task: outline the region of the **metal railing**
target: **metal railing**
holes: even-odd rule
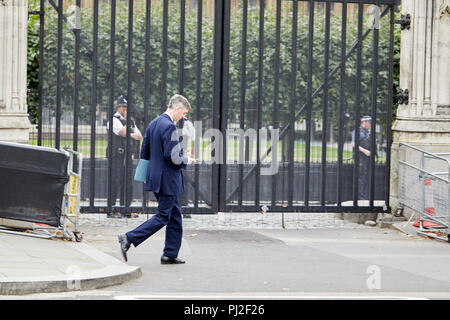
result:
[[[448,228],[450,223],[450,153],[433,153],[425,151],[417,147],[400,142],[398,150],[398,179],[399,201],[400,206],[408,208],[419,214],[419,218],[415,225],[419,227],[418,233],[423,235],[442,240],[450,241]]]

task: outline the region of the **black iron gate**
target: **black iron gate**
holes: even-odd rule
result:
[[[398,0],[304,0],[298,1],[276,0],[130,0],[126,1],[66,0],[41,0],[41,38],[39,122],[31,143],[61,148],[65,146],[82,153],[85,159],[82,186],[82,211],[111,213],[114,208],[124,213],[155,211],[154,195],[143,192],[142,185],[132,180],[139,155],[139,145],[134,144],[129,132],[134,124],[143,133],[148,123],[163,111],[171,95],[178,93],[185,95],[194,107],[190,118],[195,128],[195,136],[187,145],[200,161],[184,172],[186,202],[183,210],[187,213],[215,213],[219,211],[287,211],[376,212],[389,210],[389,182],[393,73],[394,13]],[[108,124],[113,122],[116,100],[122,94],[128,101],[124,180],[122,191],[124,206],[117,205],[111,197],[113,170],[111,148],[107,148],[114,135]],[[353,152],[352,140],[358,149],[361,144],[358,132],[362,116],[371,116],[370,152],[367,179],[360,180],[361,152]],[[361,183],[368,186],[367,198],[359,195]]]

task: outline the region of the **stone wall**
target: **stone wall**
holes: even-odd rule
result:
[[[409,103],[399,105],[397,112],[397,119],[393,125],[393,143],[391,151],[392,155],[390,201],[394,210],[398,203],[397,152],[399,142],[408,143],[433,153],[450,152],[450,39],[449,35],[450,27],[450,0],[402,0],[402,15],[411,14],[411,27],[402,31],[401,39],[400,88],[409,90]]]
[[[28,118],[27,105],[27,33],[28,11],[28,0],[0,0],[0,105],[0,140],[13,142],[28,143],[29,139],[28,131],[31,126]]]

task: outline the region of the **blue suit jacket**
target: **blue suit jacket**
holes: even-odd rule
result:
[[[178,195],[184,193],[181,170],[185,168],[189,159],[182,155],[175,124],[171,120],[167,114],[163,113],[158,117],[151,121],[146,130],[143,141],[140,155],[141,159],[149,160],[149,167],[147,173],[147,182],[145,183],[144,190],[167,195]]]

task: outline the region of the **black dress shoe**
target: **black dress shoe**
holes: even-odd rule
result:
[[[121,234],[117,236],[121,247],[121,252],[126,263],[127,261],[127,252],[129,249],[131,245],[131,243],[128,238],[126,234]]]
[[[176,258],[171,258],[163,255],[162,257],[161,255],[161,264],[184,264],[185,262],[186,261]]]

